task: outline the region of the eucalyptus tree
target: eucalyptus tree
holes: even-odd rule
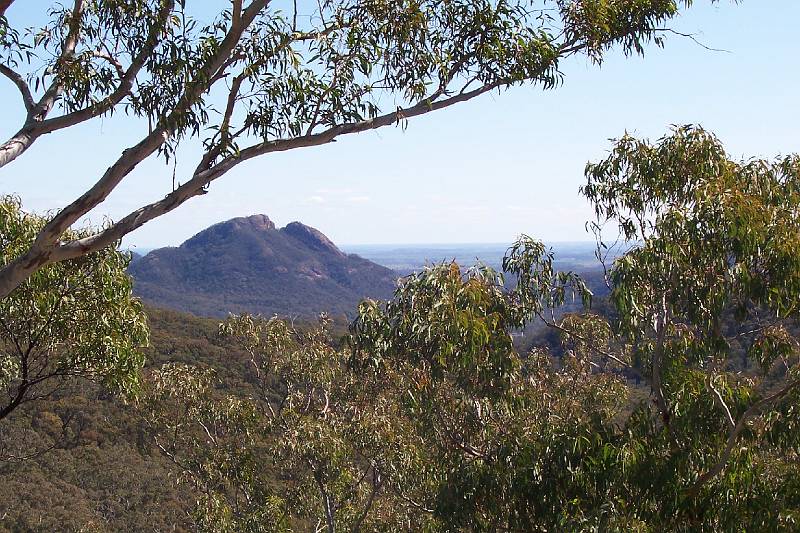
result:
[[[132,296],[131,281],[126,272],[129,256],[110,246],[80,258],[49,265],[39,270],[0,304],[0,420],[8,416],[18,407],[24,403],[49,396],[75,380],[91,380],[118,392],[130,393],[138,388],[144,356],[140,350],[148,341],[146,321],[141,303]],[[47,222],[45,218],[23,213],[17,199],[3,196],[0,200],[0,256],[6,260],[28,247]],[[89,236],[92,232],[70,230],[68,237],[78,239]]]
[[[413,498],[394,489],[408,475],[422,482],[428,457],[403,418],[391,386],[364,379],[347,369],[348,352],[333,347],[324,322],[309,332],[297,332],[285,321],[244,316],[231,319],[221,329],[250,353],[257,380],[249,395],[219,389],[217,377],[210,370],[172,363],[154,371],[141,404],[158,448],[178,466],[182,478],[196,488],[199,498],[193,517],[201,531],[390,531],[399,527],[425,531],[432,518],[412,505]]]
[[[616,363],[639,369],[650,385],[652,405],[636,413],[629,424],[632,437],[621,461],[631,476],[630,497],[639,502],[638,515],[673,513],[688,524],[725,529],[742,527],[746,523],[758,530],[796,527],[800,497],[796,482],[800,413],[799,316],[800,288],[800,157],[793,155],[771,160],[752,159],[739,161],[730,158],[717,138],[699,127],[681,127],[654,143],[626,136],[617,141],[608,159],[587,166],[587,183],[582,191],[595,207],[597,231],[607,224],[616,225],[622,240],[634,246],[614,263],[610,271],[611,299],[618,314]]]
[[[548,89],[560,84],[562,60],[579,54],[599,63],[610,48],[618,45],[626,54],[642,53],[647,42],[662,43],[664,27],[691,0],[479,0],[326,0],[320,1],[232,0],[226,9],[215,8],[209,23],[198,2],[163,0],[80,0],[52,4],[41,27],[25,29],[13,25],[14,0],[7,0],[0,8],[0,73],[18,89],[26,118],[0,147],[0,166],[6,166],[33,147],[38,139],[102,116],[125,114],[143,131],[140,141],[126,148],[82,195],[56,212],[29,248],[8,259],[0,271],[0,297],[4,297],[44,265],[74,258],[106,247],[142,225],[208,190],[209,185],[242,162],[272,153],[328,144],[341,136],[397,124],[510,86],[528,83]],[[202,142],[203,152],[193,172],[173,180],[173,187],[163,199],[142,206],[92,236],[69,238],[65,231],[109,196],[143,161],[151,157],[173,158],[179,143],[191,140]]]

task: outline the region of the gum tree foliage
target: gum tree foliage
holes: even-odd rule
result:
[[[80,0],[54,4],[42,14],[48,20],[39,27],[22,29],[13,24],[14,0],[0,3],[0,73],[18,88],[26,118],[0,147],[0,168],[28,151],[39,138],[101,116],[125,113],[142,132],[141,141],[125,148],[86,192],[56,213],[29,248],[8,259],[0,271],[0,297],[4,297],[42,266],[102,249],[143,224],[206,192],[210,183],[244,161],[271,153],[331,143],[336,137],[405,122],[411,118],[475,98],[484,93],[526,83],[549,89],[561,83],[560,63],[569,56],[582,55],[597,63],[613,45],[627,53],[642,53],[647,42],[662,44],[663,27],[691,0],[324,0],[320,1],[236,0],[208,15],[207,3],[169,0]],[[202,142],[203,153],[193,172],[173,178],[173,188],[163,199],[136,209],[97,234],[71,239],[64,232],[100,203],[147,158],[161,156],[169,162],[181,141]]]
[[[609,269],[613,319],[586,312],[561,315],[549,312],[575,297],[592,298],[578,275],[553,271],[552,254],[541,243],[522,237],[510,250],[503,269],[517,281],[510,290],[501,275],[483,266],[464,271],[454,264],[437,265],[403,280],[391,302],[364,301],[348,336],[337,343],[326,337],[325,328],[300,334],[278,318],[233,317],[221,330],[246,348],[257,371],[257,394],[244,397],[222,389],[208,372],[174,364],[155,372],[145,411],[162,447],[202,496],[195,517],[206,530],[610,531],[791,530],[797,527],[800,493],[797,462],[800,397],[797,308],[800,277],[800,157],[791,156],[773,160],[732,161],[714,136],[696,127],[683,127],[654,143],[623,136],[605,160],[588,166],[584,193],[598,210],[596,226],[618,226],[628,249]],[[509,334],[532,319],[543,319],[562,334],[563,355],[557,359],[538,347],[523,355],[515,351]],[[645,393],[627,375],[645,383]]]
[[[513,349],[509,330],[522,322],[527,311],[504,288],[501,276],[485,268],[464,271],[452,264],[437,266],[404,281],[392,303],[364,302],[351,332],[338,349],[327,336],[324,322],[311,333],[299,333],[282,320],[243,316],[229,320],[220,329],[250,352],[257,375],[258,393],[245,398],[217,389],[208,371],[171,363],[155,373],[143,406],[161,449],[174,460],[202,496],[195,516],[201,529],[219,531],[285,531],[289,530],[346,531],[436,531],[460,526],[481,529],[522,526],[540,511],[543,524],[575,524],[549,483],[551,473],[564,488],[570,484],[570,467],[583,449],[597,446],[592,430],[607,425],[626,393],[620,378],[591,373],[583,352],[569,351],[569,372],[556,371],[547,355],[539,352],[523,360]],[[541,471],[527,479],[526,499],[516,499],[507,486],[520,460]],[[544,247],[529,240],[520,253],[535,254]],[[530,435],[541,435],[536,451],[530,446]],[[551,265],[547,255],[530,263]],[[564,395],[569,401],[553,402]]]
[[[422,458],[412,432],[403,429],[396,402],[374,383],[364,383],[346,368],[347,352],[332,348],[325,322],[309,333],[299,333],[279,319],[266,320],[243,316],[224,324],[223,331],[238,338],[251,354],[258,377],[258,393],[247,399],[216,391],[212,375],[183,365],[168,365],[155,374],[152,391],[147,397],[148,420],[164,453],[174,460],[202,496],[194,516],[200,529],[205,531],[388,530],[399,524],[423,530],[429,518],[409,509],[408,503],[386,493],[396,470],[409,470],[420,476]]]
[[[111,246],[81,257],[50,265],[39,270],[29,278],[11,295],[0,302],[0,416],[2,420],[23,403],[49,396],[75,379],[89,379],[117,392],[130,393],[137,389],[144,360],[140,348],[147,344],[148,334],[142,304],[132,296],[131,280],[125,272],[130,257]],[[0,201],[0,255],[4,262],[29,247],[48,220],[22,212],[19,200],[4,196]],[[69,237],[75,239],[89,237],[92,232],[70,230]]]
[[[584,193],[596,208],[596,230],[607,223],[616,224],[624,242],[637,245],[614,263],[610,272],[611,298],[620,318],[615,328],[620,342],[627,346],[617,357],[642,372],[650,384],[654,410],[637,411],[630,423],[636,437],[625,451],[623,464],[635,475],[643,476],[633,494],[638,500],[653,492],[660,493],[662,511],[673,511],[719,529],[740,528],[746,519],[754,530],[797,527],[800,494],[796,480],[800,376],[798,361],[800,278],[800,157],[793,155],[772,160],[731,160],[717,138],[699,127],[680,127],[654,144],[627,136],[619,140],[606,160],[587,166]],[[715,510],[722,501],[725,509],[715,517]],[[656,513],[656,506],[642,511]]]

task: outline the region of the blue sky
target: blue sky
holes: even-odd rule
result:
[[[578,195],[586,162],[602,158],[611,145],[609,139],[630,132],[655,139],[667,132],[670,124],[698,123],[718,134],[733,157],[770,157],[800,150],[800,40],[797,36],[800,6],[798,0],[746,0],[738,5],[726,0],[716,4],[700,0],[673,25],[678,31],[695,33],[704,44],[727,52],[708,51],[686,38],[670,36],[664,49],[650,48],[644,58],[611,54],[601,68],[580,59],[564,63],[565,85],[547,92],[534,87],[516,88],[410,121],[408,129],[390,128],[341,139],[333,145],[273,155],[241,165],[213,185],[209,193],[152,222],[127,237],[126,245],[145,247],[176,245],[212,223],[234,217],[264,212],[280,226],[297,219],[321,230],[338,243],[509,243],[521,232],[550,241],[589,240],[583,225],[591,216],[590,206]],[[0,192],[19,194],[28,209],[43,211],[65,205],[86,189],[126,146],[133,144],[142,133],[125,120],[101,119],[41,140],[28,153],[0,171]],[[90,222],[99,223],[106,217],[117,218],[146,202],[158,199],[171,189],[172,170],[153,160],[142,165],[92,216]],[[10,136],[22,121],[17,94],[5,78],[0,78],[0,135]],[[18,2],[7,12],[10,19],[28,20],[45,2]],[[193,167],[192,157],[186,157],[185,167]]]

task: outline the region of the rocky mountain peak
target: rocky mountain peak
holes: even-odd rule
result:
[[[389,298],[394,291],[396,274],[389,269],[357,256],[344,254],[322,232],[298,222],[294,222],[279,230],[266,215],[254,215],[221,222],[202,231],[178,247],[154,250],[131,264],[128,272],[133,276],[135,292],[152,305],[186,311],[205,316],[225,316],[229,313],[278,314],[282,315],[312,317],[323,311],[335,314],[353,315],[361,298]]]
[[[242,234],[263,234],[275,229],[275,224],[270,220],[268,216],[261,214],[257,214],[246,217],[239,217],[218,223],[198,233],[186,241],[181,246],[182,248],[203,247],[216,242],[228,240]]]
[[[236,223],[245,225],[249,225],[255,229],[270,230],[275,228],[275,224],[271,221],[267,215],[261,214],[257,214],[246,217],[235,218],[229,221],[231,223]]]
[[[280,230],[293,237],[308,247],[315,250],[331,253],[338,256],[344,256],[345,254],[339,250],[333,242],[321,232],[314,228],[298,222],[293,222]]]

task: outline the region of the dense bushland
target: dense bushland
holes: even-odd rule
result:
[[[245,396],[220,392],[214,372],[171,363],[157,371],[142,403],[161,450],[176,462],[202,496],[194,516],[203,530],[257,531],[313,528],[324,530],[645,530],[775,530],[796,528],[800,498],[796,481],[800,390],[797,343],[800,284],[800,160],[795,155],[772,161],[731,161],[717,139],[700,128],[683,127],[654,143],[626,137],[619,140],[606,160],[587,166],[584,194],[596,206],[595,230],[611,223],[628,249],[608,270],[610,313],[590,312],[592,295],[579,275],[553,271],[552,254],[536,241],[522,237],[509,251],[502,269],[515,280],[509,289],[502,275],[484,266],[464,271],[456,264],[439,265],[404,279],[391,302],[364,301],[342,347],[333,342],[324,322],[311,331],[297,331],[279,318],[232,317],[220,330],[248,353],[256,373],[257,394]],[[561,347],[557,354],[540,347],[519,354],[509,334],[536,319],[561,334]],[[556,311],[571,297],[582,301],[587,311],[557,316]],[[636,383],[646,385],[650,397],[645,399]]]
[[[552,253],[539,242],[524,236],[510,248],[501,272],[442,263],[403,279],[391,301],[364,301],[348,330],[322,316],[318,324],[296,325],[276,317],[233,316],[222,324],[168,312],[150,311],[153,348],[144,369],[140,315],[117,251],[48,267],[27,284],[45,283],[35,298],[11,306],[4,316],[3,365],[9,397],[26,386],[25,361],[32,353],[14,332],[44,330],[49,343],[39,359],[52,363],[59,387],[28,397],[2,421],[4,482],[16,489],[1,501],[7,529],[47,530],[57,523],[73,530],[152,527],[210,531],[363,530],[493,531],[506,530],[790,530],[796,528],[800,498],[798,480],[798,295],[800,291],[800,158],[733,161],[714,136],[696,127],[682,127],[654,143],[623,136],[605,160],[587,166],[584,193],[597,209],[594,228],[615,227],[626,250],[607,270],[608,298],[598,303],[578,273],[554,271]],[[134,361],[124,374],[91,359],[69,357],[93,341],[93,330],[74,338],[79,328],[53,328],[65,297],[48,299],[54,267],[81,280],[97,271],[110,287],[98,295],[78,283],[71,303],[103,304],[131,319],[117,326],[109,361]],[[19,241],[30,237],[41,219],[20,215],[17,203],[8,201],[4,212]],[[534,322],[553,332],[532,339],[523,352],[510,334]],[[110,380],[86,367],[113,370]]]

